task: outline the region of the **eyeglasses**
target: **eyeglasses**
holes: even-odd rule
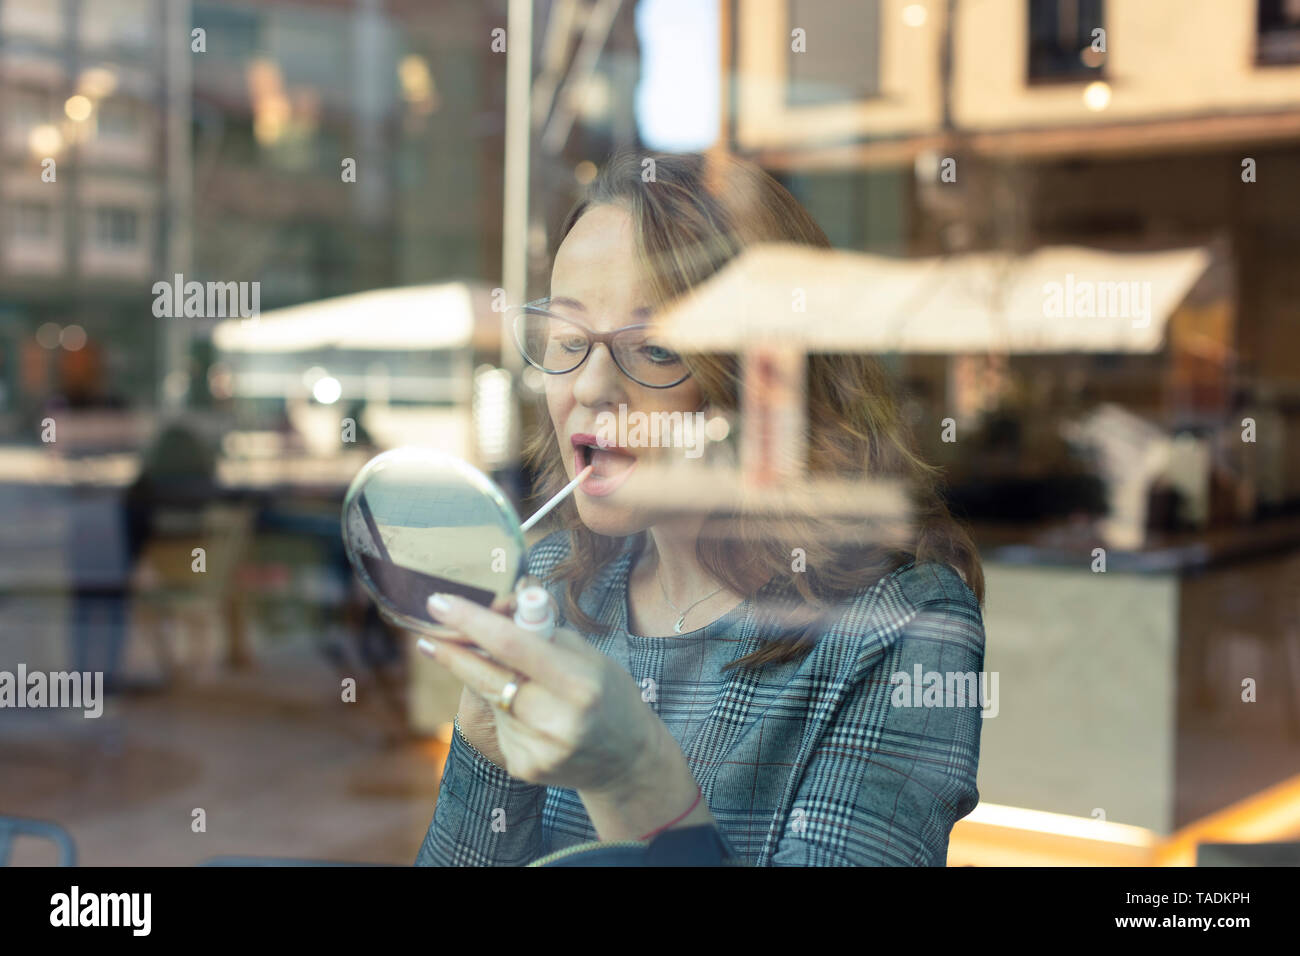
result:
[[[549,299],[540,299],[511,309],[511,325],[516,343],[522,355],[531,365],[549,374],[564,374],[575,370],[586,360],[596,343],[604,344],[622,373],[639,384],[651,388],[670,388],[686,380],[691,374],[679,354],[654,343],[649,324],[631,325],[605,333],[597,333],[574,319],[548,310]]]

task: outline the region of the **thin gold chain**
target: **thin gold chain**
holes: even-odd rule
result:
[[[678,621],[674,626],[677,633],[681,633],[686,616],[694,607],[723,590],[725,586],[721,586],[713,592],[698,600],[692,604],[684,611],[676,606],[668,596],[659,572],[661,567],[656,561],[656,578],[660,585],[664,597],[667,602],[679,615]]]

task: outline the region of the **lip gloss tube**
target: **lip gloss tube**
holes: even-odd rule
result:
[[[548,593],[542,586],[532,585],[521,590],[517,597],[517,607],[514,617],[515,624],[521,628],[535,632],[544,640],[553,641],[556,625],[556,620]]]

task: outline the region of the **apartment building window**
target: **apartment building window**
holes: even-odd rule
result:
[[[157,10],[152,0],[97,0],[82,6],[81,33],[83,44],[90,48],[106,47],[127,50],[141,50],[148,47],[153,41]]]
[[[223,59],[241,61],[256,55],[263,47],[261,39],[262,19],[255,10],[232,9],[223,3],[199,2],[194,5],[195,22],[202,22],[206,25],[208,49]]]
[[[843,0],[788,0],[789,30],[802,29],[806,48],[804,52],[795,52],[793,37],[786,35],[788,81],[786,100],[788,106],[808,106],[858,101],[879,96],[880,28],[880,0],[857,0],[852,16],[845,17]]]
[[[139,113],[133,101],[121,98],[115,98],[102,101],[98,110],[97,133],[107,139],[134,139],[140,132]]]
[[[1300,63],[1300,0],[1258,0],[1257,11],[1257,61],[1262,64],[1291,64]]]
[[[60,40],[63,29],[63,5],[45,0],[6,0],[0,7],[0,30],[10,42],[15,38],[43,41],[53,44]]]
[[[18,131],[27,132],[37,126],[52,123],[54,116],[51,95],[45,91],[26,89],[19,89],[11,92],[8,99],[8,127]]]
[[[12,204],[9,211],[9,232],[12,239],[32,241],[49,239],[52,235],[53,219],[53,212],[49,204],[35,201],[21,201]]]
[[[1101,74],[1106,54],[1094,50],[1094,30],[1104,29],[1104,0],[1028,0],[1029,29],[1028,78],[1032,82],[1077,81],[1091,79]]]
[[[135,247],[137,243],[138,225],[138,214],[135,210],[123,207],[101,207],[96,210],[95,221],[95,237],[97,244],[105,248],[122,250]]]

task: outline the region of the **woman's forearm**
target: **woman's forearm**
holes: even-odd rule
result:
[[[662,745],[662,752],[646,762],[632,779],[606,791],[578,791],[600,841],[636,840],[674,820],[686,812],[699,795],[698,786],[680,749],[666,732],[667,741]],[[688,815],[675,822],[670,828],[716,824],[706,802],[701,798]]]

